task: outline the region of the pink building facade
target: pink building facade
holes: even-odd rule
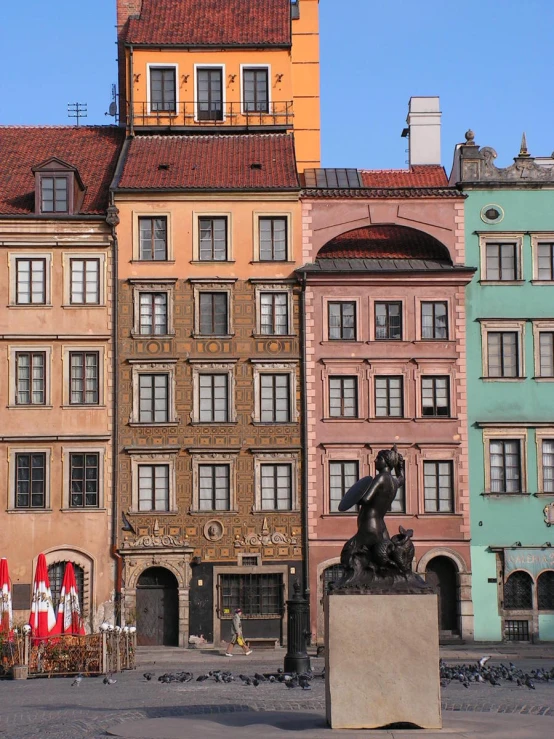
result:
[[[446,186],[446,178],[441,167],[414,167],[404,172],[359,172],[359,187],[350,189],[306,188],[303,197],[303,242],[305,267],[299,271],[305,289],[307,445],[308,451],[308,522],[311,629],[319,644],[323,641],[323,593],[329,582],[340,576],[340,552],[345,541],[356,532],[356,510],[339,514],[337,504],[350,485],[361,476],[375,474],[374,460],[379,450],[396,444],[406,460],[407,481],[394,503],[388,520],[391,536],[400,526],[413,529],[416,548],[414,569],[440,586],[441,637],[471,639],[473,634],[469,532],[468,452],[467,448],[464,289],[474,272],[464,266],[463,196]]]

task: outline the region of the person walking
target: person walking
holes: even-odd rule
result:
[[[249,648],[244,639],[242,629],[242,621],[241,623],[242,609],[236,608],[232,620],[232,638],[228,645],[225,656],[229,657],[233,656],[232,652],[235,644],[237,644],[244,650],[245,655],[249,655],[253,652]]]

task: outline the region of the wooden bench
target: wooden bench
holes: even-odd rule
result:
[[[275,650],[278,646],[278,639],[274,638],[265,638],[259,637],[257,638],[246,638],[245,640],[246,642],[252,650],[271,649]]]

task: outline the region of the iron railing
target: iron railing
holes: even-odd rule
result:
[[[177,128],[182,127],[202,128],[207,127],[227,127],[252,128],[272,126],[293,127],[293,101],[273,102],[267,104],[236,102],[219,102],[203,103],[198,101],[161,103],[135,102],[127,108],[130,110],[131,124],[138,127],[144,126]]]

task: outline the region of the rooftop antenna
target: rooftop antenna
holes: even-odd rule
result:
[[[67,105],[69,118],[76,118],[76,126],[78,127],[81,118],[87,118],[87,103],[81,104],[83,103],[71,103]]]
[[[108,112],[105,113],[106,116],[110,116],[115,118],[117,115],[117,102],[116,85],[112,83],[112,100],[109,106]]]

